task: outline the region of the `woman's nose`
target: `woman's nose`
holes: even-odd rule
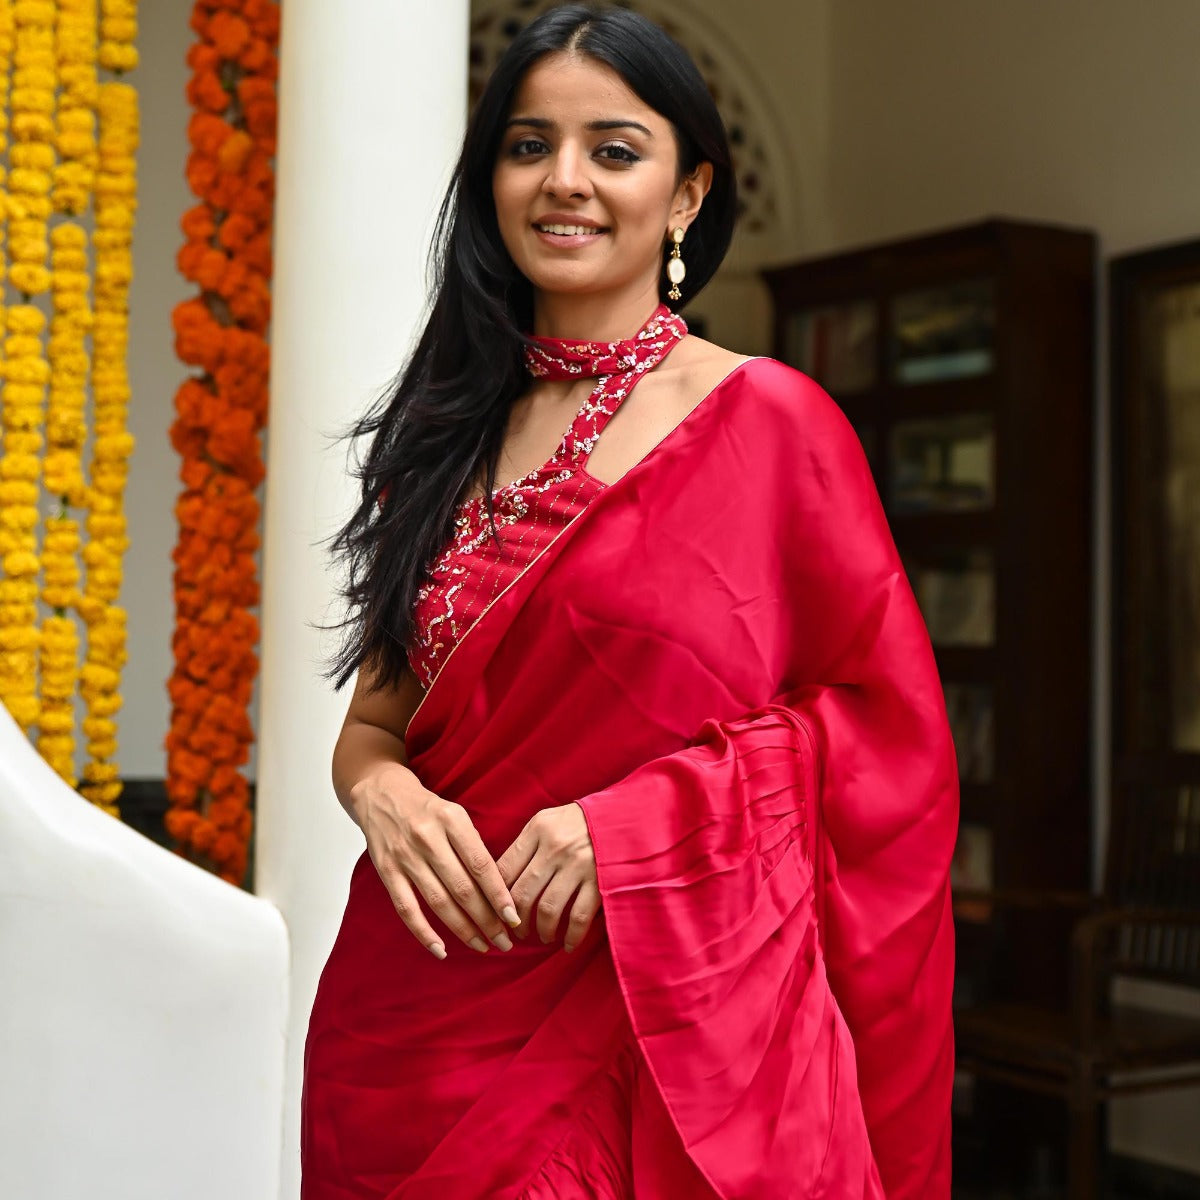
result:
[[[569,145],[563,145],[551,157],[543,190],[555,196],[568,195],[578,195],[585,196],[591,191],[583,156],[577,148]]]

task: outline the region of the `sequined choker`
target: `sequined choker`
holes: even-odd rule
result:
[[[577,341],[534,336],[534,345],[524,347],[525,364],[530,374],[539,379],[558,380],[611,375],[632,370],[645,371],[662,359],[673,340],[681,340],[687,334],[687,324],[683,317],[673,312],[664,304],[660,304],[639,331],[631,338],[615,342]]]

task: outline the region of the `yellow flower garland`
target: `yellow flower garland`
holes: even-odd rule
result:
[[[117,81],[100,84],[98,95],[99,126],[97,171],[95,177],[95,307],[91,377],[95,422],[87,527],[89,538],[83,554],[87,572],[79,609],[88,626],[88,646],[79,688],[89,711],[83,723],[88,759],[83,768],[81,792],[100,806],[112,806],[121,792],[117,764],[111,760],[116,748],[114,715],[120,707],[120,669],[127,660],[125,613],[115,602],[121,586],[122,558],[128,543],[123,505],[128,459],[135,441],[126,428],[130,393],[126,362],[128,335],[128,294],[132,273],[132,233],[136,203],[136,151],[139,140],[138,95],[132,86]],[[136,4],[131,0],[101,0],[99,63],[118,73],[136,67]]]
[[[77,221],[66,220],[51,232],[51,268],[53,305],[48,346],[50,382],[43,478],[48,492],[59,499],[59,512],[48,521],[43,551],[43,602],[54,611],[42,625],[40,666],[42,711],[39,720],[38,750],[64,779],[76,786],[73,698],[79,675],[77,622],[67,613],[78,606],[80,523],[69,515],[69,507],[83,508],[88,501],[81,462],[86,433],[87,382],[89,366],[86,338],[92,323],[86,232]],[[50,154],[44,166],[52,172],[52,203],[55,212],[69,216],[85,211],[94,183],[97,156],[95,137],[97,30],[96,0],[59,0],[56,46],[60,92],[56,118],[57,165]],[[103,744],[110,754],[116,750],[111,733]]]
[[[0,267],[8,260],[8,280],[27,301],[6,311],[0,295],[0,369],[4,384],[0,418],[0,700],[27,731],[38,728],[37,747],[61,776],[75,784],[72,698],[77,687],[89,710],[82,724],[88,752],[80,791],[113,814],[120,786],[115,758],[120,671],[126,659],[125,613],[116,605],[127,538],[123,499],[133,440],[126,427],[129,398],[126,357],[139,117],[136,92],[124,82],[98,83],[97,64],[119,73],[136,66],[136,0],[0,0],[0,150],[8,140],[10,172],[0,175]],[[87,234],[78,219],[95,196],[95,312],[90,308]],[[90,480],[82,464],[89,381],[95,419]],[[58,501],[38,546],[40,484]],[[88,625],[85,661],[81,670],[75,613]],[[88,543],[81,547],[80,522],[70,510],[85,510]],[[33,300],[50,293],[49,332],[43,311]],[[37,627],[40,576],[40,598],[51,614]],[[80,591],[80,556],[87,569]]]
[[[9,556],[23,551],[26,534],[25,517],[29,507],[36,504],[37,486],[5,477],[3,465],[14,456],[36,453],[39,440],[18,426],[19,414],[6,387],[0,390],[0,541],[0,701],[12,710],[15,718],[26,726],[32,722],[27,706],[22,713],[22,702],[28,699],[22,685],[28,673],[24,668],[28,647],[22,644],[22,633],[31,628],[36,615],[28,596],[28,581],[10,576]],[[0,151],[8,148],[8,92],[14,52],[14,27],[11,0],[0,0]],[[6,191],[0,204],[0,273],[6,269],[6,256],[3,251],[7,234],[8,204]],[[4,292],[0,288],[0,350],[7,323]],[[0,184],[6,183],[6,171],[0,161]]]
[[[49,368],[41,353],[45,317],[36,306],[24,302],[5,313],[4,368],[4,453],[0,465],[0,503],[4,507],[2,603],[6,620],[0,628],[0,698],[26,731],[39,721],[42,706],[38,695],[37,660],[40,640],[36,606],[39,561],[37,533],[43,410]],[[28,299],[48,289],[51,278],[46,263],[51,181],[47,160],[53,161],[53,121],[56,85],[54,46],[55,6],[45,0],[17,0],[4,20],[12,23],[5,36],[11,53],[12,87],[7,106],[12,115],[6,200],[9,282]]]

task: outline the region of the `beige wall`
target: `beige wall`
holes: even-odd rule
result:
[[[828,203],[833,216],[833,245],[842,246],[999,214],[1085,225],[1099,231],[1106,256],[1149,243],[1195,236],[1200,225],[1200,77],[1195,58],[1200,39],[1200,5],[1193,0],[1002,0],[931,0],[902,6],[881,0],[836,0],[832,5],[832,120]]]

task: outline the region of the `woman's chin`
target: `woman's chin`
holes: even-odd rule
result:
[[[529,277],[534,289],[544,294],[583,295],[604,293],[612,290],[612,282],[592,274],[576,274],[557,272],[534,272]]]

